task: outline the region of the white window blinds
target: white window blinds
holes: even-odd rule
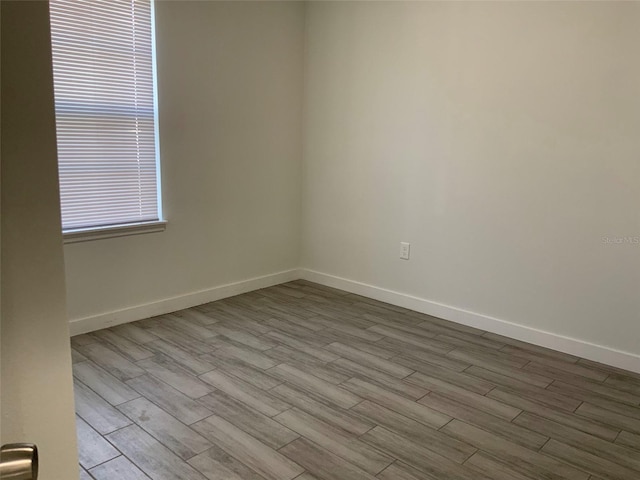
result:
[[[68,230],[160,220],[159,167],[157,157],[157,123],[155,95],[152,5],[149,0],[50,0],[50,8],[61,204],[63,230]]]

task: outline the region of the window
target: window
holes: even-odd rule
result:
[[[81,235],[89,231],[112,232],[102,236],[113,236],[116,231],[139,233],[138,226],[161,230],[160,177],[154,66],[153,6],[150,0],[50,0],[50,9],[62,223],[66,240],[76,238],[86,239]]]

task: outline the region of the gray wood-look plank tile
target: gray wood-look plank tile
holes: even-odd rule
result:
[[[400,462],[396,461],[377,476],[381,480],[439,480],[434,477],[428,476],[422,472],[420,472],[409,466]]]
[[[174,315],[188,320],[194,323],[205,326],[210,325],[217,323],[217,320],[214,318],[193,308],[173,312]]]
[[[589,420],[574,414],[548,407],[517,394],[496,389],[489,394],[493,398],[499,399],[505,403],[512,405],[545,418],[572,428],[591,434],[609,441],[613,441],[619,433],[619,429],[612,428],[604,424]]]
[[[232,344],[228,344],[214,351],[212,355],[216,357],[220,356],[229,359],[236,359],[241,360],[257,368],[263,369],[267,369],[277,365],[278,362],[266,355],[265,352],[252,349],[246,346],[240,346]]]
[[[366,400],[352,408],[352,411],[357,412],[375,424],[382,426],[391,431],[395,432],[408,439],[458,463],[462,463],[478,450],[476,448],[447,436],[436,430],[425,426],[411,419],[368,400]]]
[[[376,326],[373,331],[391,339],[398,341],[406,345],[410,348],[411,346],[437,353],[447,353],[456,347],[441,341],[435,340],[426,336],[417,336],[399,329],[386,326]]]
[[[223,337],[245,345],[251,348],[262,351],[275,347],[277,343],[270,339],[262,337],[258,337],[242,330],[229,328],[219,324],[209,327],[215,332]]]
[[[632,448],[640,452],[640,435],[631,433],[623,430],[618,436],[615,440],[616,443],[625,446]]]
[[[551,378],[542,386],[535,385],[525,379],[520,379],[515,375],[511,376],[476,366],[470,366],[463,371],[468,375],[485,380],[496,386],[506,387],[506,388],[522,392],[534,391],[535,392],[551,383]]]
[[[313,475],[322,480],[374,480],[377,478],[349,462],[312,442],[303,438],[299,438],[279,450],[284,455],[306,469]]]
[[[137,362],[137,365],[141,367],[150,375],[170,385],[179,391],[192,398],[198,398],[207,394],[213,391],[211,387],[194,376],[187,370],[168,357],[162,354],[155,354],[154,357]]]
[[[83,476],[99,479],[320,480],[446,480],[452,479],[535,480],[603,480],[640,478],[640,375],[341,291],[301,280],[72,338],[80,455]]]
[[[288,404],[259,389],[248,383],[219,371],[212,371],[199,377],[214,387],[241,402],[270,417],[290,408]]]
[[[464,465],[486,476],[495,480],[531,480],[532,477],[526,476],[510,468],[506,465],[500,462],[494,458],[482,452],[477,452],[466,461]]]
[[[205,452],[195,456],[187,462],[198,470],[209,480],[265,480],[263,477],[232,456],[228,454],[219,447],[214,445]]]
[[[420,399],[419,403],[428,406],[434,410],[450,416],[450,418],[456,418],[495,434],[513,443],[535,450],[539,449],[549,438],[526,429],[507,421],[453,400],[435,393],[432,393]]]
[[[236,377],[256,387],[264,390],[268,390],[282,383],[283,382],[269,375],[263,371],[240,359],[233,355],[229,355],[220,348],[210,354],[204,354],[201,358],[215,364],[218,370],[229,375]]]
[[[408,314],[412,312],[403,312],[399,315],[390,315],[386,313],[381,313],[368,311],[361,314],[361,316],[377,325],[385,325],[400,329],[404,327],[408,327],[411,329],[415,328],[425,320],[421,318],[420,319]],[[429,332],[423,331],[422,335],[429,335]]]
[[[330,331],[328,328],[323,330],[303,335],[298,335],[297,338],[306,343],[320,348],[338,340],[343,335],[346,337],[353,339],[355,338],[348,335],[344,333],[340,333],[335,331]],[[270,333],[278,333],[274,331]]]
[[[346,377],[343,381],[347,380],[351,377],[361,378],[369,382],[380,386],[400,395],[416,400],[428,393],[426,389],[388,374],[375,368],[371,368],[356,362],[342,358],[328,364],[329,366],[344,374]]]
[[[491,339],[501,343],[505,344],[505,348],[509,346],[515,347],[528,352],[541,354],[542,355],[574,363],[578,361],[579,358],[569,354],[553,350],[514,339],[500,335],[488,332],[483,332],[483,337]]]
[[[101,340],[103,344],[108,345],[124,357],[133,362],[147,358],[153,355],[153,353],[137,343],[119,335],[110,329],[104,329],[91,333],[90,335],[97,337]]]
[[[412,369],[395,363],[391,360],[387,360],[360,350],[350,346],[335,342],[325,348],[340,356],[361,364],[369,365],[392,376],[399,378],[403,378],[415,372]]]
[[[363,398],[367,399],[426,425],[436,428],[440,428],[452,419],[449,416],[396,394],[368,382],[353,378],[343,384],[344,388]]]
[[[198,339],[184,333],[184,332],[171,327],[167,322],[161,322],[158,320],[154,320],[155,323],[151,324],[147,327],[150,332],[158,336],[159,340],[145,344],[146,348],[151,349],[162,340],[167,343],[173,344],[176,347],[192,356],[196,356],[213,351],[218,346],[217,337],[213,337]]]
[[[339,320],[321,315],[312,319],[310,319],[328,328],[357,338],[364,341],[375,342],[384,338],[383,336],[363,327],[372,325],[368,320],[364,326],[360,321],[360,326],[354,325],[353,322],[346,322],[343,320]]]
[[[504,367],[520,369],[530,362],[526,359],[518,358],[496,350],[477,347],[460,347],[446,353],[448,357],[463,361],[480,366],[485,366],[485,368],[492,369],[491,367]]]
[[[487,394],[488,397],[497,399],[502,401],[506,398],[523,397],[544,406],[566,412],[572,412],[579,407],[582,402],[568,396],[549,391],[545,389],[528,389],[523,391],[519,391],[513,388],[511,389],[496,388]]]
[[[415,349],[408,349],[394,343],[390,344],[384,342],[378,342],[378,345],[389,345],[389,348],[395,348],[398,356],[394,358],[394,362],[399,363],[415,370],[427,373],[435,366],[444,368],[447,372],[451,370],[460,373],[472,365],[440,355]]]
[[[394,305],[365,297],[361,296],[353,304],[354,313],[362,311],[368,311],[374,314],[383,315],[395,318],[406,318],[405,314],[408,310]]]
[[[71,344],[74,349],[75,348],[86,345],[90,344],[99,343],[99,339],[89,334],[81,334],[71,337]]]
[[[341,358],[335,354],[306,342],[299,340],[292,336],[276,331],[272,331],[265,335],[293,349],[303,352],[324,362],[329,362]]]
[[[432,377],[472,392],[482,395],[484,395],[493,389],[496,385],[485,380],[475,377],[464,372],[451,371],[450,369],[426,363],[419,360],[415,360],[407,357],[396,357],[392,360],[414,369],[419,373]],[[409,381],[409,376],[405,381]]]
[[[122,337],[126,338],[140,345],[143,345],[150,342],[158,339],[158,337],[138,326],[134,323],[126,323],[128,324],[123,324],[110,328],[110,330]]]
[[[145,375],[128,381],[127,384],[142,395],[182,422],[188,425],[207,417],[212,414],[208,409],[167,384],[148,375]]]
[[[107,435],[108,440],[114,445],[150,477],[155,480],[173,480],[177,479],[186,480],[202,480],[206,478],[135,424]]]
[[[462,339],[481,338],[485,332],[481,330],[472,327],[460,325],[452,322],[436,318],[437,317],[428,316],[428,318],[422,322],[418,324],[419,327],[431,332],[435,332],[442,335],[446,335]],[[490,339],[483,339],[493,343],[492,344],[488,344],[490,348],[498,348],[493,344],[498,344],[502,345],[503,343],[498,340]],[[412,315],[412,313],[407,314]]]
[[[100,434],[84,421],[80,417],[76,416],[76,428],[78,444],[78,453],[80,465],[85,468],[89,469],[97,465],[107,461],[120,455],[120,453]]]
[[[531,370],[539,366],[547,369],[552,368],[555,375],[557,375],[557,371],[559,370],[575,376],[582,377],[599,382],[604,381],[608,376],[608,374],[600,371],[580,364],[542,357],[541,357],[531,362],[527,367]]]
[[[270,390],[270,393],[301,410],[306,412],[323,421],[355,435],[361,435],[376,425],[359,416],[354,414],[352,410],[343,409],[328,401],[324,400],[320,397],[315,397],[297,388],[291,386],[285,383]]]
[[[540,388],[544,388],[548,386],[552,383],[553,379],[548,377],[529,372],[517,367],[511,367],[496,363],[483,360],[474,364],[473,367],[479,367],[486,371],[493,372],[500,375],[521,381]]]
[[[191,319],[191,315],[182,315],[166,314],[159,318],[160,324],[197,340],[207,339],[219,335],[213,329],[205,327],[200,321],[195,321]],[[200,314],[204,317],[208,318],[205,314]],[[210,325],[216,323],[214,320]]]
[[[303,317],[290,312],[279,310],[268,306],[261,309],[266,313],[270,315],[273,319],[284,320],[288,322],[312,331],[319,331],[324,329],[324,326],[312,320],[313,317],[309,318]],[[269,325],[266,321],[265,324]]]
[[[545,363],[551,366],[557,365],[557,362],[562,362],[572,364],[576,367],[586,368],[576,364],[579,358],[565,354],[559,357],[558,353],[551,351],[545,351],[541,350],[533,351],[529,348],[522,348],[519,346],[507,344],[500,350],[505,353],[509,353],[522,358],[526,358],[533,362],[545,364]]]
[[[388,430],[383,427],[378,426],[365,434],[361,438],[364,442],[390,453],[396,458],[433,477],[455,480],[482,480],[487,478],[445,457],[425,448],[419,444],[404,437]]]
[[[273,330],[273,328],[265,323],[268,320],[273,317],[261,310],[249,309],[240,309],[233,307],[236,316],[232,320],[227,319],[219,323],[222,325],[234,329],[238,329],[256,336],[260,336]]]
[[[359,467],[363,470],[375,475],[381,471],[395,460],[391,457],[379,452],[359,440],[352,435],[318,419],[309,414],[295,408],[293,408],[278,415],[274,419],[309,440],[338,456]]]
[[[71,350],[72,358],[72,362],[73,364],[87,361],[88,359],[83,355],[73,348]]]
[[[312,364],[300,363],[295,366],[301,371],[304,372],[334,385],[338,385],[347,380],[352,376],[349,373],[335,366],[331,363],[319,365],[320,364]],[[286,361],[281,364],[290,364],[293,362]]]
[[[255,301],[261,305],[272,309],[278,312],[282,312],[295,315],[303,318],[308,319],[317,315],[313,312],[303,307],[298,305],[285,302],[277,302],[272,300],[265,297],[261,297],[261,298]]]
[[[215,308],[216,315],[223,314],[223,318],[220,323],[228,323],[232,325],[238,325],[247,331],[259,334],[265,333],[271,329],[260,324],[272,316],[266,312],[261,308],[264,303],[259,304],[242,302],[237,297],[233,299],[225,299],[214,304],[218,308]]]
[[[298,434],[274,420],[251,408],[222,392],[216,391],[200,399],[200,402],[217,415],[223,418],[234,425],[272,448],[277,449],[287,444],[299,436]]]
[[[376,342],[367,342],[360,340],[342,332],[331,329],[327,329],[323,331],[333,336],[333,341],[339,341],[339,342],[376,356],[386,359],[390,359],[398,354],[398,349],[386,348],[382,343],[387,339]]]
[[[616,374],[610,374],[607,378],[604,383],[607,385],[619,390],[625,391],[634,395],[635,396],[640,397],[640,380],[626,375]]]
[[[307,472],[306,472],[301,475],[295,478],[295,480],[319,480],[318,478],[312,475]]]
[[[604,408],[586,403],[581,404],[579,408],[574,412],[578,415],[586,417],[616,428],[623,429],[635,433],[640,433],[640,418],[634,418],[618,413],[614,412]],[[638,411],[640,414],[640,407]]]
[[[230,455],[241,461],[268,480],[291,480],[305,471],[301,466],[288,459],[284,456],[247,433],[220,417],[213,415],[195,424],[193,428],[213,442]]]
[[[112,405],[117,405],[141,396],[125,384],[94,363],[89,361],[73,364],[73,375],[76,378]]]
[[[74,380],[74,392],[76,413],[95,430],[103,435],[114,431],[118,429],[131,424],[131,422],[106,401],[85,385],[77,380]]]
[[[208,372],[214,369],[215,365],[201,358],[199,353],[191,353],[188,349],[182,348],[172,343],[161,339],[159,339],[144,345],[149,349],[153,350],[157,354],[162,354],[169,357],[182,367],[196,375]]]
[[[473,445],[503,462],[513,469],[527,476],[542,476],[549,479],[585,480],[589,477],[585,472],[573,466],[541,454],[533,450],[520,446],[486,431],[458,420],[453,420],[440,431],[455,438]]]
[[[424,338],[433,339],[437,334],[428,331],[412,323],[410,324],[405,323],[396,319],[387,319],[378,315],[375,319],[370,320],[375,324],[367,329],[370,331],[377,332],[384,337],[395,338],[400,341],[407,339]]]
[[[566,378],[564,375],[562,380],[554,380],[552,384],[547,387],[548,390],[558,392],[596,404],[602,404],[597,400],[602,400],[611,403],[625,404],[636,407],[640,404],[640,398],[630,393],[610,387],[604,384],[586,380],[576,377]]]
[[[293,385],[326,399],[343,408],[348,408],[360,402],[362,399],[345,389],[334,385],[288,364],[281,364],[269,370],[269,373]]]
[[[263,322],[264,325],[269,327],[269,331],[277,330],[278,331],[295,335],[307,335],[320,330],[323,328],[315,329],[311,329],[306,326],[299,325],[298,323],[294,323],[284,319],[278,318],[269,318]]]
[[[640,380],[640,372],[634,372],[626,370],[616,367],[604,364],[583,358],[580,358],[577,363],[609,374],[617,374],[637,380]]]
[[[313,356],[307,354],[302,351],[286,346],[281,345],[279,346],[264,352],[268,357],[274,360],[277,364],[286,363],[298,366],[323,366],[330,362],[321,360]]]
[[[119,410],[139,426],[184,460],[188,459],[210,448],[211,443],[193,430],[145,398],[139,398],[118,406]]]
[[[480,347],[490,349],[498,350],[502,348],[504,344],[491,340],[479,335],[467,334],[449,329],[444,329],[436,328],[441,332],[433,338],[451,345],[462,347]],[[430,326],[426,329],[433,332],[434,330],[433,326]]]
[[[84,468],[80,467],[80,474],[79,476],[80,480],[93,480],[94,476],[93,478]]]
[[[118,353],[101,343],[93,343],[76,347],[80,353],[107,371],[120,380],[123,381],[142,375],[146,372]]]
[[[637,480],[639,472],[627,468],[596,455],[593,455],[582,450],[553,439],[552,439],[540,450],[545,454],[574,465],[583,470],[596,475],[604,479],[615,480]]]
[[[578,448],[583,451],[595,455],[631,469],[637,470],[640,475],[640,453],[627,448],[560,424],[543,418],[534,414],[525,412],[513,421],[514,423],[542,434],[571,446]]]
[[[122,455],[118,457],[94,468],[90,470],[92,478],[99,480],[149,480],[149,477],[128,459]]]
[[[507,420],[515,418],[522,410],[519,409],[493,399],[456,386],[436,378],[430,377],[419,372],[417,372],[406,379],[407,381],[421,386],[428,390],[485,412]]]
[[[569,396],[582,401],[605,409],[633,419],[640,419],[640,408],[635,404],[630,404],[625,401],[617,401],[607,396],[574,385],[555,381],[547,387],[547,390]]]

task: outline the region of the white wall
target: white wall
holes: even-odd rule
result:
[[[339,277],[426,300],[438,312],[458,312],[451,318],[503,320],[517,325],[511,331],[527,336],[537,330],[605,347],[629,353],[635,363],[640,352],[640,244],[605,244],[602,237],[640,237],[640,56],[640,4],[634,2],[307,2],[169,2],[157,2],[161,146],[165,211],[170,224],[166,232],[67,245],[65,249],[71,320],[98,318],[101,322],[75,322],[88,327],[142,317],[175,304],[167,298],[183,298],[182,303],[204,301],[213,294],[188,294],[299,267],[329,275],[313,277],[323,282]],[[412,258],[408,263],[398,259],[399,241],[412,242]]]
[[[304,20],[304,4],[296,2],[186,2],[157,1],[156,5],[160,138],[164,208],[169,223],[166,232],[65,245],[65,254],[68,289],[68,307],[72,321],[147,304],[297,267],[299,262],[301,129]],[[106,316],[111,320],[119,321],[119,314]]]
[[[40,479],[45,480],[70,480],[78,478],[78,471],[69,336],[65,302],[64,268],[58,192],[53,87],[47,2],[20,2],[2,1],[2,80],[2,173],[2,248],[1,382],[2,386],[0,443],[35,442],[40,450]]]
[[[312,2],[307,8],[305,100],[303,267],[529,327],[640,355],[640,244],[604,244],[604,236],[640,236],[640,2]],[[412,242],[411,261],[399,260],[399,241]]]

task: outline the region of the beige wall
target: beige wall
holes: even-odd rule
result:
[[[48,15],[48,4],[44,2],[17,2],[3,1],[1,5],[2,86],[2,202],[1,206],[2,228],[2,310],[1,333],[1,443],[35,442],[40,450],[40,480],[70,480],[78,478],[77,454],[74,422],[69,333],[65,304],[64,268],[58,192],[53,93]]]
[[[65,245],[69,314],[73,320],[146,304],[296,267],[299,261],[300,201],[300,180],[304,5],[298,2],[184,2],[158,1],[156,5],[160,137],[164,208],[169,223],[166,232]]]
[[[640,3],[632,2],[307,2],[156,2],[164,206],[169,223],[167,232],[68,245],[65,249],[71,320],[134,307],[300,266],[516,324],[640,355],[640,245],[603,243],[603,237],[640,237],[640,61],[636,51],[640,40]],[[412,242],[412,258],[408,263],[398,259],[399,241]]]
[[[307,7],[306,52],[303,243],[303,267],[635,354],[640,354],[640,244],[604,244],[604,236],[640,236],[640,2],[312,2]],[[412,242],[411,261],[399,260],[399,241]]]

